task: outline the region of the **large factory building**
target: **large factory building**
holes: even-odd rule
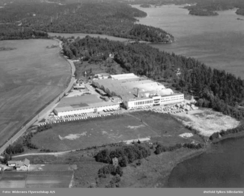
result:
[[[171,104],[179,103],[184,101],[184,94],[178,94],[174,93],[171,89],[167,88],[162,84],[151,80],[145,77],[138,77],[132,73],[126,74],[112,75],[104,77],[97,77],[93,79],[92,84],[96,91],[99,92],[100,96],[94,94],[86,95],[75,97],[67,97],[61,100],[57,107],[54,109],[54,113],[59,116],[63,116],[79,114],[86,113],[93,113],[109,110],[119,110],[122,104],[126,109],[140,108],[148,106],[150,107],[155,106]],[[104,96],[108,94],[108,97]]]
[[[93,80],[93,85],[96,87],[101,89],[109,95],[112,96],[116,96],[120,97],[123,101],[124,106],[128,109],[143,107],[148,106],[154,106],[172,104],[179,103],[184,101],[184,94],[178,94],[174,93],[171,89],[167,88],[160,83],[150,80],[147,78],[139,77],[131,73],[129,74],[112,75],[107,79]]]

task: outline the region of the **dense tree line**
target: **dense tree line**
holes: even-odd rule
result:
[[[200,149],[204,147],[204,145],[200,143],[194,144],[195,143],[190,143],[178,144],[171,146],[165,146],[159,143],[156,147],[155,152],[153,153],[157,154],[161,154],[163,152],[168,152],[173,151],[177,149],[183,148],[196,149]]]
[[[244,17],[244,8],[239,8],[238,10],[237,8],[236,14],[241,15],[243,15]]]
[[[5,151],[5,153],[10,155],[19,154],[25,151],[24,150],[24,149],[22,144],[14,144],[16,145],[12,145],[8,146],[8,147]]]
[[[38,149],[38,146],[37,146],[31,142],[32,137],[36,134],[40,132],[48,130],[52,128],[53,127],[49,124],[41,126],[39,126],[36,131],[35,133],[29,132],[31,133],[26,134],[23,138],[23,146],[25,146],[30,149]],[[46,149],[41,149],[41,150],[46,152],[50,152],[50,150]]]
[[[158,28],[152,27],[147,26],[139,24],[135,24],[131,30],[129,31],[129,35],[133,36],[134,37],[139,40],[144,40],[144,41],[160,43],[160,42],[165,43],[169,43],[173,41],[174,39],[174,37],[166,32]]]
[[[48,33],[46,32],[41,31],[33,30],[30,28],[26,28],[16,27],[12,25],[1,25],[0,23],[0,40],[8,40],[24,39],[37,38],[48,38]]]
[[[242,123],[240,123],[242,124],[237,127],[232,129],[225,130],[227,131],[221,130],[223,131],[213,133],[209,138],[211,142],[212,140],[213,142],[217,140],[217,142],[220,138],[225,137],[229,135],[237,133],[242,132],[244,131],[244,124]]]
[[[12,155],[10,154],[5,153],[4,152],[3,157],[1,160],[2,165],[3,164],[7,164],[8,162],[8,161],[12,160]]]
[[[194,95],[198,101],[198,105],[201,107],[207,107],[215,109],[215,110],[234,117],[240,119],[244,117],[244,110],[239,106],[244,104],[244,81],[238,78],[233,75],[220,70],[212,69],[197,60],[161,51],[146,44],[137,43],[129,44],[125,44],[120,42],[110,41],[108,39],[94,38],[88,37],[81,39],[78,38],[73,41],[68,41],[68,39],[62,39],[63,41],[64,54],[71,58],[77,59],[82,58],[88,60],[103,60],[108,58],[110,53],[114,54],[114,61],[118,63],[123,68],[125,72],[132,72],[138,75],[145,75],[150,78],[171,84],[173,88],[184,93]],[[180,74],[176,74],[178,69],[180,70]]]
[[[38,149],[38,147],[34,144],[31,142],[31,140],[34,135],[33,133],[30,133],[26,135],[22,138],[24,138],[23,141],[23,146],[25,146],[29,149]]]
[[[34,31],[43,32],[70,33],[89,33],[104,34],[133,39],[138,39],[146,41],[159,42],[163,42],[167,43],[172,41],[172,36],[160,29],[148,26],[134,24],[138,20],[134,17],[145,17],[146,13],[130,6],[130,5],[124,3],[104,1],[105,2],[85,1],[61,4],[59,3],[49,3],[39,0],[34,1],[30,0],[15,0],[12,4],[7,3],[1,10],[0,15],[0,29],[5,29],[3,32],[2,39],[15,38],[17,37],[22,38],[31,38],[32,36],[31,31],[26,29],[33,29]],[[25,31],[24,35],[20,34]],[[6,36],[12,34],[8,37]]]
[[[143,144],[133,144],[135,145],[121,146],[114,149],[106,149],[102,150],[95,155],[95,160],[98,162],[108,163],[110,164],[112,163],[112,159],[116,157],[118,159],[118,163],[120,167],[125,167],[128,165],[126,164],[132,163],[136,160],[137,160],[148,157],[151,153],[150,148]]]

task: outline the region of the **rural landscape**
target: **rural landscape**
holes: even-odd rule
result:
[[[221,17],[223,12],[231,10],[236,23],[242,22],[244,5],[241,0],[207,0],[203,2],[199,0],[136,0],[132,2],[125,0],[70,0],[10,0],[0,0],[0,175],[0,188],[25,188],[29,189],[68,188],[201,188],[206,184],[206,188],[236,188],[235,179],[244,183],[244,178],[237,173],[241,171],[242,145],[236,147],[235,141],[242,141],[244,133],[244,76],[243,67],[237,66],[236,70],[241,76],[237,76],[223,69],[216,69],[191,56],[185,56],[172,52],[172,48],[190,38],[183,36],[178,38],[174,36],[172,25],[165,25],[165,29],[158,26],[159,18],[150,27],[144,19],[156,17],[165,6],[171,9],[180,9],[186,18],[193,17],[197,22],[210,17],[216,18]],[[221,165],[216,169],[215,158],[231,163]],[[218,178],[217,173],[226,169],[230,172]],[[209,163],[204,174],[206,161],[201,157],[208,157]],[[230,52],[230,57],[230,64],[234,52]],[[220,157],[225,151],[228,157]],[[237,27],[239,36],[244,36]],[[185,168],[189,168],[189,179]],[[217,171],[212,172],[211,166]]]

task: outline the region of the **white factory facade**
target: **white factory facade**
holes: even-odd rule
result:
[[[139,77],[132,73],[127,74],[110,75],[105,77],[96,77],[92,80],[92,84],[96,91],[100,93],[100,97],[96,95],[88,95],[76,97],[68,97],[63,99],[57,106],[54,111],[58,116],[63,116],[79,114],[86,113],[94,113],[109,110],[118,110],[123,107],[129,110],[138,108],[149,107],[172,104],[180,103],[184,101],[184,94],[178,93],[174,93],[172,89],[167,88],[162,84],[149,79],[145,77]]]

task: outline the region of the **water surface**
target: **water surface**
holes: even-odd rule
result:
[[[244,148],[243,141],[244,143],[244,138],[240,138],[238,139],[230,139],[223,141],[212,148],[210,152],[207,152],[197,157],[190,159],[179,164],[174,168],[169,178],[168,182],[167,187],[186,187],[190,188],[209,187],[215,188],[213,187],[225,188],[244,187],[244,158]]]
[[[187,9],[183,9],[182,6],[176,5],[166,5],[155,8],[142,8],[138,6],[133,6],[146,12],[147,12],[148,16],[144,18],[139,18],[139,23],[156,27],[158,27],[172,34],[175,38],[175,43],[167,45],[159,44],[153,46],[165,51],[172,52],[182,55],[196,58],[205,63],[205,64],[214,68],[225,70],[236,75],[244,79],[244,21],[236,19],[240,18],[244,19],[244,16],[240,16],[235,14],[236,9],[218,12],[220,16],[214,16],[206,17],[189,15]]]

